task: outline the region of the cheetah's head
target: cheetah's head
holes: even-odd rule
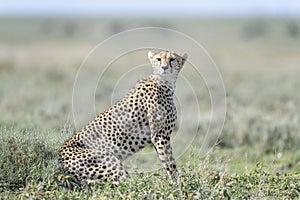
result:
[[[165,51],[155,52],[149,51],[148,53],[148,57],[151,63],[154,70],[153,73],[154,75],[167,76],[172,75],[177,76],[180,71],[182,68],[187,58],[187,54],[185,53],[181,56],[175,53],[169,51]]]

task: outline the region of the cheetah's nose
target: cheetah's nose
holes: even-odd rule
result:
[[[167,70],[168,68],[168,66],[162,66],[163,71],[164,70]]]

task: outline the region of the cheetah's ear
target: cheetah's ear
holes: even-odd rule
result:
[[[151,63],[152,63],[152,60],[154,56],[154,53],[151,51],[148,52],[148,57]]]
[[[187,53],[183,53],[181,56],[184,60],[185,61],[186,61],[188,56]]]
[[[184,64],[187,59],[188,56],[187,53],[183,53],[181,56],[182,60],[182,66]]]

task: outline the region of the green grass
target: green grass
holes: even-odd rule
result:
[[[0,184],[0,198],[5,199],[233,199],[300,199],[300,123],[299,68],[300,36],[296,30],[300,20],[284,19],[186,19],[163,21],[144,19],[125,19],[121,21],[114,19],[22,19],[1,18],[0,23]],[[201,113],[199,126],[191,116],[183,116],[174,136],[174,148],[181,178],[173,182],[169,180],[163,170],[145,170],[150,166],[157,167],[158,163],[153,148],[147,148],[133,160],[126,161],[126,166],[131,173],[131,178],[121,183],[119,187],[112,187],[111,183],[78,184],[73,178],[62,174],[58,162],[58,151],[63,142],[76,131],[72,116],[72,92],[75,76],[82,61],[90,50],[99,42],[120,30],[142,26],[154,26],[156,25],[172,28],[187,33],[205,46],[219,66],[224,81],[227,94],[227,116],[221,136],[209,135],[206,147],[212,149],[207,155],[200,151],[209,122],[210,101],[208,92],[204,83],[188,65],[182,72],[195,89]],[[118,67],[123,63],[122,72],[130,69],[132,62],[140,61],[147,62],[146,54],[139,52],[139,56],[132,55],[131,59],[118,61],[106,73],[96,92],[96,110],[100,111],[110,106],[111,92],[121,77]],[[192,117],[198,114],[193,107],[193,95],[180,78],[176,93],[181,99],[181,105],[178,109],[180,116],[184,113],[185,105],[192,105],[187,110]],[[119,92],[123,92],[132,82],[141,77],[144,71],[138,71],[132,76],[127,74],[120,84]],[[95,72],[91,69],[86,76],[92,76]],[[80,123],[85,124],[89,119]]]
[[[1,162],[0,167],[1,171],[0,184],[0,189],[1,197],[6,199],[24,198],[51,199],[55,198],[80,199],[98,198],[115,199],[165,198],[174,199],[227,199],[230,197],[238,199],[259,198],[275,199],[282,198],[288,198],[293,199],[299,197],[300,191],[300,173],[274,172],[274,168],[266,163],[259,162],[249,168],[247,172],[234,173],[229,170],[228,166],[235,166],[225,156],[223,157],[220,151],[214,152],[203,158],[198,158],[194,157],[185,163],[180,162],[179,166],[180,176],[178,180],[170,181],[163,170],[153,172],[133,173],[130,179],[124,181],[118,187],[114,187],[109,183],[104,183],[98,182],[91,184],[79,184],[71,177],[62,175],[57,162],[57,152],[62,142],[49,137],[48,135],[59,135],[54,132],[40,133],[33,129],[17,129],[10,127],[1,125],[1,151],[0,156]]]

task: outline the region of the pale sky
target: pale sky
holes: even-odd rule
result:
[[[72,15],[103,16],[174,16],[250,16],[254,15],[279,16],[295,16],[300,17],[300,0],[182,0],[178,1],[174,0],[106,0],[52,0],[47,1],[37,0],[0,0],[0,15],[31,15],[54,16],[61,15],[65,16]]]

